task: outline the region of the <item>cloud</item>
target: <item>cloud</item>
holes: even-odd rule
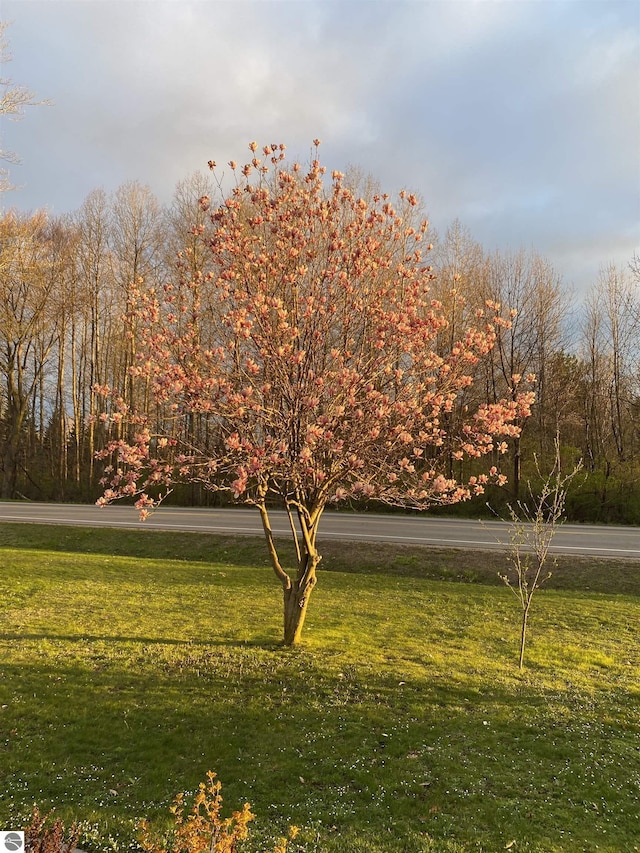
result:
[[[285,142],[293,157],[307,159],[313,137],[323,138],[322,158],[333,168],[355,163],[392,191],[404,186],[419,191],[440,231],[458,216],[488,249],[532,246],[562,266],[561,272],[584,287],[595,271],[581,262],[597,245],[603,260],[630,258],[640,241],[640,25],[635,0],[501,0],[452,0],[445,2],[278,0],[219,2],[119,2],[56,0],[26,3],[4,0],[3,16],[15,20],[9,34],[16,59],[11,75],[56,104],[33,112],[11,131],[6,145],[20,152],[25,164],[17,178],[29,185],[13,198],[24,207],[50,205],[57,212],[77,207],[90,189],[103,184],[108,190],[133,177],[149,184],[166,201],[177,181],[210,160],[242,159],[249,141]]]

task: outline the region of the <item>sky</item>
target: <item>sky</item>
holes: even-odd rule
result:
[[[197,170],[207,172],[207,162],[247,161],[249,141],[285,143],[292,160],[308,161],[314,138],[321,138],[320,156],[329,171],[355,166],[376,179],[382,190],[393,194],[404,187],[420,195],[431,222],[441,235],[456,218],[487,251],[534,250],[548,259],[579,299],[609,263],[625,267],[640,250],[640,0],[0,0],[0,20],[12,22],[7,31],[13,59],[1,72],[52,103],[29,109],[21,123],[2,121],[3,148],[14,151],[23,162],[10,170],[18,189],[3,196],[1,205],[28,211],[46,207],[54,216],[76,210],[90,191],[100,186],[110,192],[131,179],[148,185],[163,203],[169,203],[177,182]]]

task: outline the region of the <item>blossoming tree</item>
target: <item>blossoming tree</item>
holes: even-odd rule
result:
[[[317,159],[317,142],[310,168],[286,164],[283,145],[265,146],[262,159],[251,142],[252,160],[242,168],[231,162],[236,188],[218,205],[205,196],[200,203],[211,219],[211,228],[198,227],[212,254],[210,272],[182,278],[159,289],[140,281],[129,306],[129,329],[135,330],[137,362],[131,372],[141,391],[139,409],[99,388],[110,403],[104,417],[118,433],[100,455],[109,461],[101,505],[123,496],[135,496],[142,515],[159,503],[177,481],[199,482],[213,490],[226,490],[236,502],[254,506],[260,514],[273,569],[284,591],[284,643],[298,643],[320,560],[317,539],[322,514],[327,504],[366,499],[417,509],[464,500],[480,492],[489,480],[502,480],[495,467],[459,482],[443,474],[451,460],[475,460],[506,447],[502,440],[517,433],[516,421],[528,415],[533,395],[524,389],[495,404],[470,405],[475,369],[495,343],[500,306],[487,305],[444,355],[435,343],[448,326],[440,303],[430,297],[431,268],[424,263],[421,248],[428,222],[416,223],[416,197],[402,191],[395,206],[386,195],[359,198],[339,171],[329,177]],[[287,511],[298,561],[293,571],[282,564],[268,515],[274,504]]]

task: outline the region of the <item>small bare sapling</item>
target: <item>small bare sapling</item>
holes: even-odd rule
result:
[[[563,523],[568,486],[583,468],[582,460],[578,461],[569,473],[562,472],[559,444],[556,439],[555,458],[551,470],[545,475],[541,470],[538,458],[535,458],[536,470],[542,483],[540,491],[536,492],[529,480],[527,486],[529,501],[520,500],[515,504],[508,504],[508,519],[502,519],[509,523],[508,570],[503,574],[499,573],[500,578],[518,599],[521,609],[521,620],[519,668],[523,669],[529,617],[534,594],[552,575],[551,567],[555,567],[557,560],[550,556],[550,547],[559,528]]]

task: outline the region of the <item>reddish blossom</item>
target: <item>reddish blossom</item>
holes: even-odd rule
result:
[[[99,455],[111,464],[100,505],[124,495],[135,495],[143,515],[159,503],[178,480],[195,481],[259,509],[273,565],[285,593],[285,641],[297,642],[319,562],[315,541],[322,512],[328,503],[372,499],[391,505],[421,509],[467,499],[503,478],[496,468],[478,474],[478,459],[505,448],[503,437],[517,436],[534,398],[515,375],[509,399],[473,406],[471,393],[476,367],[496,343],[496,328],[508,322],[492,302],[443,350],[441,340],[449,333],[446,311],[430,294],[431,271],[424,263],[419,243],[428,223],[410,219],[418,199],[404,192],[396,210],[386,194],[361,200],[335,171],[328,187],[319,161],[313,160],[306,175],[296,164],[287,170],[283,146],[269,145],[262,148],[272,165],[243,169],[246,181],[224,200],[200,202],[210,211],[211,229],[194,235],[206,242],[215,274],[177,279],[159,292],[141,282],[132,293],[127,327],[136,338],[136,361],[130,378],[150,404],[139,412],[105,388],[96,389],[109,403],[105,418],[118,435]],[[270,528],[267,506],[276,499],[290,513],[299,561],[293,576],[281,566]],[[450,476],[453,461],[467,479]]]

